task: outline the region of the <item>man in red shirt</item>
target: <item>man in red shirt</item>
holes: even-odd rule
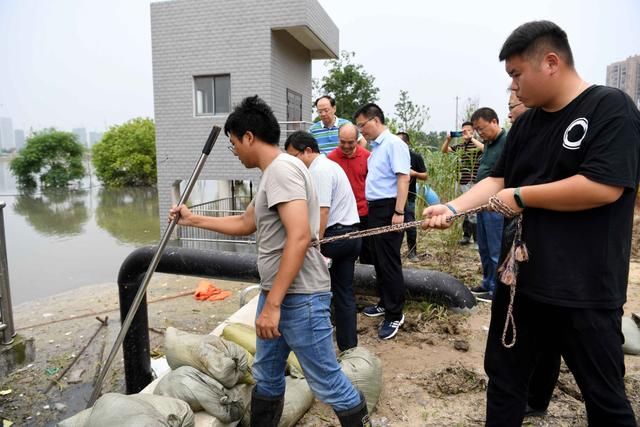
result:
[[[360,230],[368,229],[368,207],[365,195],[365,182],[368,170],[367,163],[370,152],[358,144],[358,130],[353,124],[349,123],[340,127],[339,132],[339,145],[326,156],[330,159],[334,161],[340,165],[346,174],[357,202],[358,214],[360,218]],[[362,238],[362,247],[359,259],[361,264],[372,264],[371,245],[370,238]]]

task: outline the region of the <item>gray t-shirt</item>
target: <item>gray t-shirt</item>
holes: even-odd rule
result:
[[[278,156],[265,170],[254,200],[256,227],[256,238],[258,250],[258,268],[261,280],[261,289],[269,290],[279,268],[286,237],[286,231],[280,219],[277,209],[277,204],[297,200],[307,200],[309,223],[312,241],[318,240],[320,217],[320,211],[317,196],[308,170],[302,161],[293,156],[283,153]],[[312,247],[307,250],[304,262],[298,274],[289,288],[288,293],[306,294],[331,291],[330,278],[324,258],[317,247]]]

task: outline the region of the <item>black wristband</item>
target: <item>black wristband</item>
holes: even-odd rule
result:
[[[396,210],[394,210],[394,212],[395,214],[400,216],[404,216],[404,212],[399,212]]]

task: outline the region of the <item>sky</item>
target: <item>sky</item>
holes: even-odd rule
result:
[[[451,130],[455,125],[457,96],[460,115],[469,98],[478,100],[480,105],[494,108],[501,118],[506,118],[509,80],[498,58],[499,50],[511,31],[524,22],[539,19],[553,20],[567,32],[579,74],[590,83],[605,84],[606,65],[640,53],[640,0],[539,0],[524,2],[496,0],[454,0],[434,2],[407,0],[371,0],[364,2],[337,0],[318,0],[340,30],[340,49],[355,52],[355,61],[374,77],[376,86],[380,89],[378,102],[387,115],[392,115],[400,90],[407,90],[413,102],[429,107],[430,118],[425,125],[425,131]],[[0,117],[12,117],[14,128],[29,130],[52,126],[66,130],[78,127],[100,131],[138,116],[153,117],[153,100],[149,0],[0,0]],[[325,61],[314,61],[313,74],[317,79],[326,74]]]

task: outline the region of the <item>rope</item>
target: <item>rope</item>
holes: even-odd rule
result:
[[[500,214],[507,218],[516,218],[516,231],[513,243],[508,255],[498,270],[502,282],[510,288],[510,298],[501,340],[504,348],[511,348],[515,345],[517,331],[513,314],[518,268],[518,263],[529,260],[525,243],[521,240],[522,232],[522,214],[514,211],[507,205],[495,196],[491,196],[488,203],[453,215],[446,219],[450,223],[465,216],[485,211],[492,211]],[[421,226],[423,222],[422,219],[400,224],[395,224],[369,229],[356,231],[311,242],[310,247],[318,247],[322,244],[332,243],[336,241],[360,238],[391,232],[395,232]],[[510,328],[512,332],[511,342],[507,343],[507,334]]]

